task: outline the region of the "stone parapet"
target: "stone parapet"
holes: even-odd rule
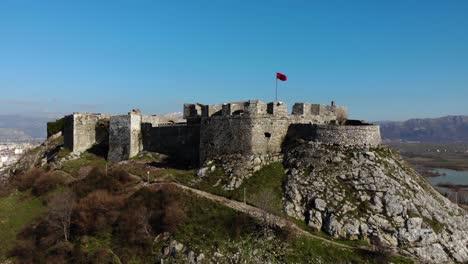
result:
[[[327,143],[343,145],[369,145],[373,146],[381,144],[380,126],[376,125],[359,125],[355,126],[347,125],[342,126],[334,125],[315,125],[315,137],[314,141],[323,143]]]

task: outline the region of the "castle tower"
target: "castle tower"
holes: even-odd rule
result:
[[[140,152],[142,147],[141,132],[142,117],[141,113],[132,111],[126,115],[114,116],[110,117],[109,140],[109,144],[108,161],[116,162],[129,159],[135,156]]]

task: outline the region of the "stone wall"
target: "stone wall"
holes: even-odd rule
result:
[[[208,159],[223,155],[229,155],[242,153],[247,154],[252,153],[251,119],[243,116],[238,116],[230,118],[225,118],[221,116],[214,116],[208,119],[202,119],[200,127],[200,159],[202,162]]]
[[[221,105],[216,105],[202,106],[200,137],[200,159],[202,164],[206,161],[217,157],[217,156],[241,154],[248,155],[254,154],[258,155],[275,154],[280,153],[287,134],[291,125],[302,124],[309,124],[308,128],[300,132],[302,133],[312,133],[315,137],[315,129],[311,128],[310,124],[325,124],[335,122],[336,118],[336,109],[340,108],[333,103],[331,106],[299,103],[295,104],[292,115],[287,115],[287,105],[281,102],[272,102],[267,104],[257,100],[251,100],[243,102],[228,103]],[[185,105],[186,116],[198,114],[195,110],[195,105]]]
[[[199,165],[200,126],[199,124],[189,125],[176,125],[158,126],[154,127],[150,124],[144,123],[142,125],[142,138],[143,150],[148,151],[155,152],[168,155],[171,160],[179,164],[185,164],[195,166]]]
[[[108,161],[116,162],[129,159],[135,156],[140,152],[142,147],[141,136],[141,124],[142,116],[139,114],[130,113],[127,115],[113,116],[110,118],[109,139],[109,146]]]
[[[291,117],[290,115],[292,125],[293,124],[304,123],[309,123],[324,124],[328,123],[335,122],[337,118],[337,114],[338,110],[344,110],[346,113],[346,108],[344,107],[335,105],[333,101],[331,105],[317,104],[299,103],[295,103],[293,106]]]
[[[98,122],[110,116],[85,113],[76,113],[64,118],[64,137],[65,145],[74,151],[81,151],[89,149],[98,142],[103,142],[108,138],[108,160],[113,161],[119,161],[128,159],[133,157],[143,150],[162,153],[192,163],[196,160],[203,164],[207,161],[221,156],[232,155],[276,155],[281,153],[285,142],[299,138],[327,143],[350,144],[367,144],[374,145],[380,143],[380,132],[377,126],[364,126],[359,122],[350,126],[335,126],[338,111],[341,107],[333,103],[329,105],[298,103],[294,105],[292,114],[288,115],[286,103],[278,102],[271,102],[267,104],[258,100],[245,101],[213,105],[189,104],[184,104],[184,116],[186,123],[174,123],[163,116],[151,115],[142,115],[139,110],[134,110],[126,115],[114,116],[110,117],[110,122]]]
[[[276,154],[281,152],[281,148],[287,132],[288,128],[290,124],[289,119],[285,117],[281,118],[282,117],[262,116],[264,117],[252,118],[251,123],[251,153],[256,154]]]
[[[334,125],[315,125],[315,137],[314,141],[324,143],[328,143],[344,145],[377,145],[381,144],[380,127],[377,125],[360,125],[354,126],[346,125],[342,126]]]
[[[64,146],[70,150],[73,151],[74,141],[74,119],[73,115],[68,115],[63,118],[64,120],[63,134],[64,142]]]
[[[64,118],[64,143],[65,147],[66,147],[74,152],[81,152],[90,149],[93,145],[101,143],[100,141],[105,140],[102,136],[103,130],[102,132],[103,127],[98,125],[98,121],[109,118],[109,115],[102,114],[84,113],[75,113]]]

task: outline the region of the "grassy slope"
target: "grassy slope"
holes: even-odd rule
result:
[[[367,251],[355,250],[340,248],[317,239],[301,237],[294,237],[286,239],[277,233],[268,239],[263,237],[263,232],[257,222],[249,217],[217,203],[185,193],[182,199],[187,210],[187,218],[170,236],[197,253],[203,252],[208,258],[216,252],[239,252],[247,262],[253,261],[250,256],[251,250],[261,245],[263,252],[271,253],[271,257],[278,263],[386,263],[390,262],[397,263],[413,263],[402,258],[396,257],[387,258],[373,254]],[[87,238],[88,248],[94,250],[105,248],[119,256],[123,262],[130,261],[134,263],[151,263],[162,257],[161,252],[156,249],[164,247],[164,242],[154,246],[152,250],[144,249],[128,244],[117,237],[113,237],[110,232],[97,237]],[[158,199],[150,193],[145,193],[145,203],[151,203]],[[237,225],[238,229],[232,228]]]
[[[215,246],[230,251],[234,250],[238,247],[248,251],[258,246],[253,238],[258,235],[258,224],[248,217],[243,216],[229,208],[205,199],[188,196],[184,200],[187,209],[187,220],[171,235],[197,252],[214,252]],[[274,163],[263,168],[248,179],[237,190],[228,192],[222,189],[220,185],[214,186],[223,175],[218,171],[214,172],[203,181],[197,183],[194,170],[162,169],[151,171],[151,179],[159,179],[174,180],[210,192],[237,200],[243,201],[245,189],[247,203],[257,205],[256,194],[261,190],[266,190],[274,195],[272,201],[273,206],[272,210],[279,215],[283,214],[281,207],[281,198],[284,169],[280,163]],[[271,241],[265,239],[261,247],[274,252],[278,250],[276,243],[280,243],[285,249],[281,256],[280,262],[296,263],[313,262],[324,262],[341,263],[345,262],[358,263],[379,263],[383,261],[369,252],[340,248],[316,239],[299,237],[285,239],[278,237]],[[10,230],[0,234],[2,243],[12,243],[17,232],[24,226],[31,222],[33,218],[41,213],[44,209],[37,198],[28,198],[21,200],[22,195],[0,199],[0,220],[7,219],[0,223],[1,231]],[[113,236],[112,232],[107,231],[90,237],[81,237],[81,242],[85,251],[93,251],[104,248],[109,250],[124,260],[136,263],[151,263],[156,257],[160,255],[160,251],[154,248],[148,251],[135,245],[127,244],[119,238]],[[96,165],[100,167],[105,166],[105,161],[86,152],[80,159],[64,163],[64,170],[75,174],[83,166]],[[143,166],[124,166],[133,173],[146,178],[146,172]],[[400,258],[391,258],[393,263],[412,263]],[[240,218],[241,231],[233,231],[232,226],[238,223]],[[12,228],[5,227],[6,222],[14,222],[16,227]],[[152,203],[151,195],[146,202]]]
[[[39,198],[31,196],[29,193],[20,193],[16,192],[7,197],[0,198],[0,260],[4,260],[7,252],[12,246],[17,234],[22,228],[31,223],[32,223],[33,219],[42,214],[46,210]]]

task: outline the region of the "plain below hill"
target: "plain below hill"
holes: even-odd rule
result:
[[[389,121],[377,122],[381,127],[382,136],[384,140],[393,141],[409,141],[432,142],[468,142],[468,116],[448,116],[437,118],[416,119],[412,119],[405,121],[397,122]]]

